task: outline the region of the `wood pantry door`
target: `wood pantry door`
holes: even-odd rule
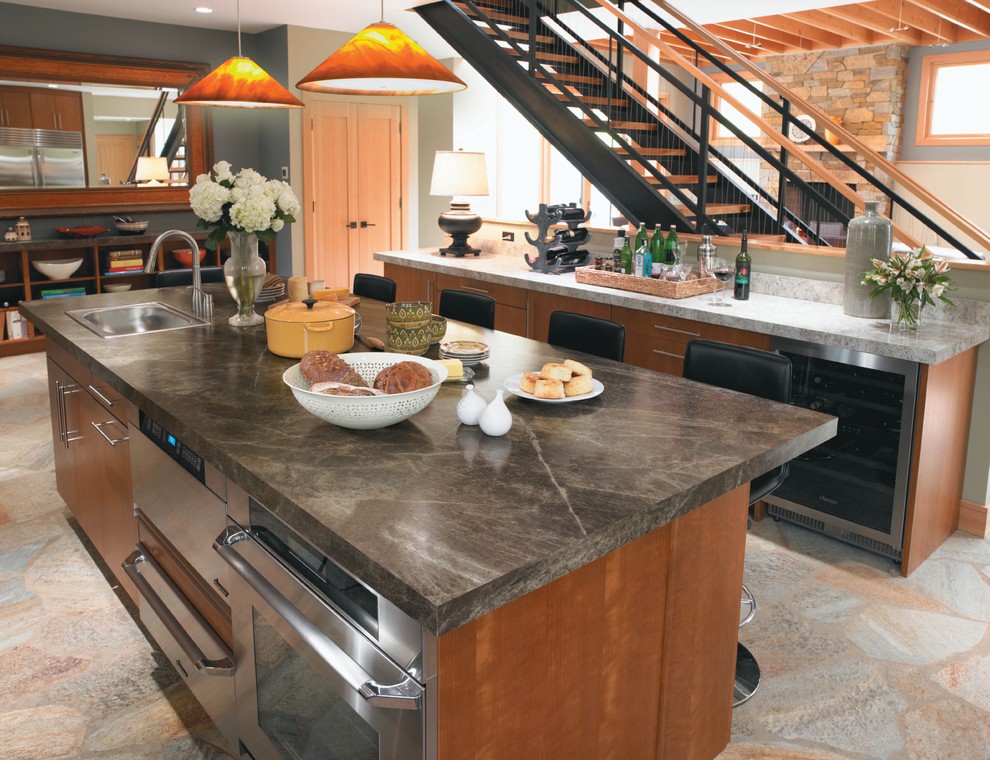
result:
[[[115,186],[128,179],[134,160],[136,152],[135,139],[133,135],[115,134],[95,134],[95,140],[98,156],[98,172],[106,174],[111,180],[110,185]]]
[[[357,272],[383,274],[383,265],[373,259],[373,252],[400,248],[402,243],[401,187],[402,183],[401,106],[314,100],[308,103],[309,128],[304,130],[304,163],[306,276],[311,279],[324,280],[328,287],[348,287]]]

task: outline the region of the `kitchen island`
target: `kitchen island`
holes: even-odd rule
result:
[[[548,405],[509,398],[514,424],[504,438],[491,438],[457,423],[455,409],[462,387],[446,384],[428,408],[408,421],[384,430],[358,432],[336,428],[304,412],[280,380],[293,361],[267,353],[263,327],[238,330],[225,323],[232,308],[221,287],[212,286],[219,306],[210,326],[105,340],[65,315],[65,301],[26,303],[22,309],[51,342],[129,404],[155,417],[279,518],[438,637],[439,758],[511,755],[556,757],[601,756],[711,758],[727,743],[749,480],[833,436],[836,421],[823,415],[707,387],[620,363],[588,358],[516,336],[451,323],[448,337],[481,339],[492,346],[491,358],[479,368],[475,385],[489,398],[512,375],[573,355],[590,364],[606,389],[599,397],[574,404]],[[71,308],[160,300],[187,309],[187,288],[73,298]],[[362,304],[366,333],[385,337],[380,304]]]

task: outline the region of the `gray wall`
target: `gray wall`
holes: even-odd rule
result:
[[[237,33],[120,19],[36,8],[0,2],[0,45],[5,45],[165,60],[202,62],[214,67],[237,53]],[[268,113],[252,109],[211,108],[209,114],[213,127],[215,159],[230,161],[235,169],[250,166],[270,177],[280,177],[280,167],[288,164],[288,120],[284,113]],[[285,85],[286,65],[285,28],[256,35],[242,35],[244,51]],[[32,230],[35,237],[54,237],[56,226],[87,224],[109,226],[109,215],[103,214],[53,218],[32,218]],[[150,214],[153,231],[177,227],[193,229],[197,218],[190,212]],[[277,240],[279,260],[286,254],[291,262],[291,242],[288,234],[282,233]]]

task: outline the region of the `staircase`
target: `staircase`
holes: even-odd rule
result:
[[[835,128],[847,146],[841,151],[795,119],[794,113],[820,113],[819,123],[827,123],[828,115],[764,79],[762,91],[736,71],[754,67],[714,38],[694,42],[704,31],[662,0],[582,3],[551,0],[446,0],[414,9],[634,224],[677,226],[690,232],[729,235],[743,230],[784,241],[823,246],[843,244],[845,224],[870,200],[880,200],[910,224],[894,225],[897,239],[913,248],[936,240],[974,258],[984,258],[978,249],[990,250],[990,235],[944,206],[840,126]],[[818,152],[829,151],[858,174],[854,187],[842,182],[793,139],[809,140]],[[719,83],[727,78],[740,83],[761,100],[760,112],[749,112]],[[714,106],[719,102],[734,105],[759,127],[760,135],[747,134]],[[659,30],[672,32],[695,51],[691,61],[661,41]],[[713,139],[715,129],[731,139]],[[679,27],[664,20],[673,14]]]

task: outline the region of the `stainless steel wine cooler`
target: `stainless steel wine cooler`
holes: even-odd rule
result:
[[[897,560],[901,560],[920,367],[917,363],[833,347],[777,338],[772,347],[793,360],[792,404],[834,415],[839,419],[837,436],[792,461],[789,476],[767,501],[770,516],[790,521]]]

